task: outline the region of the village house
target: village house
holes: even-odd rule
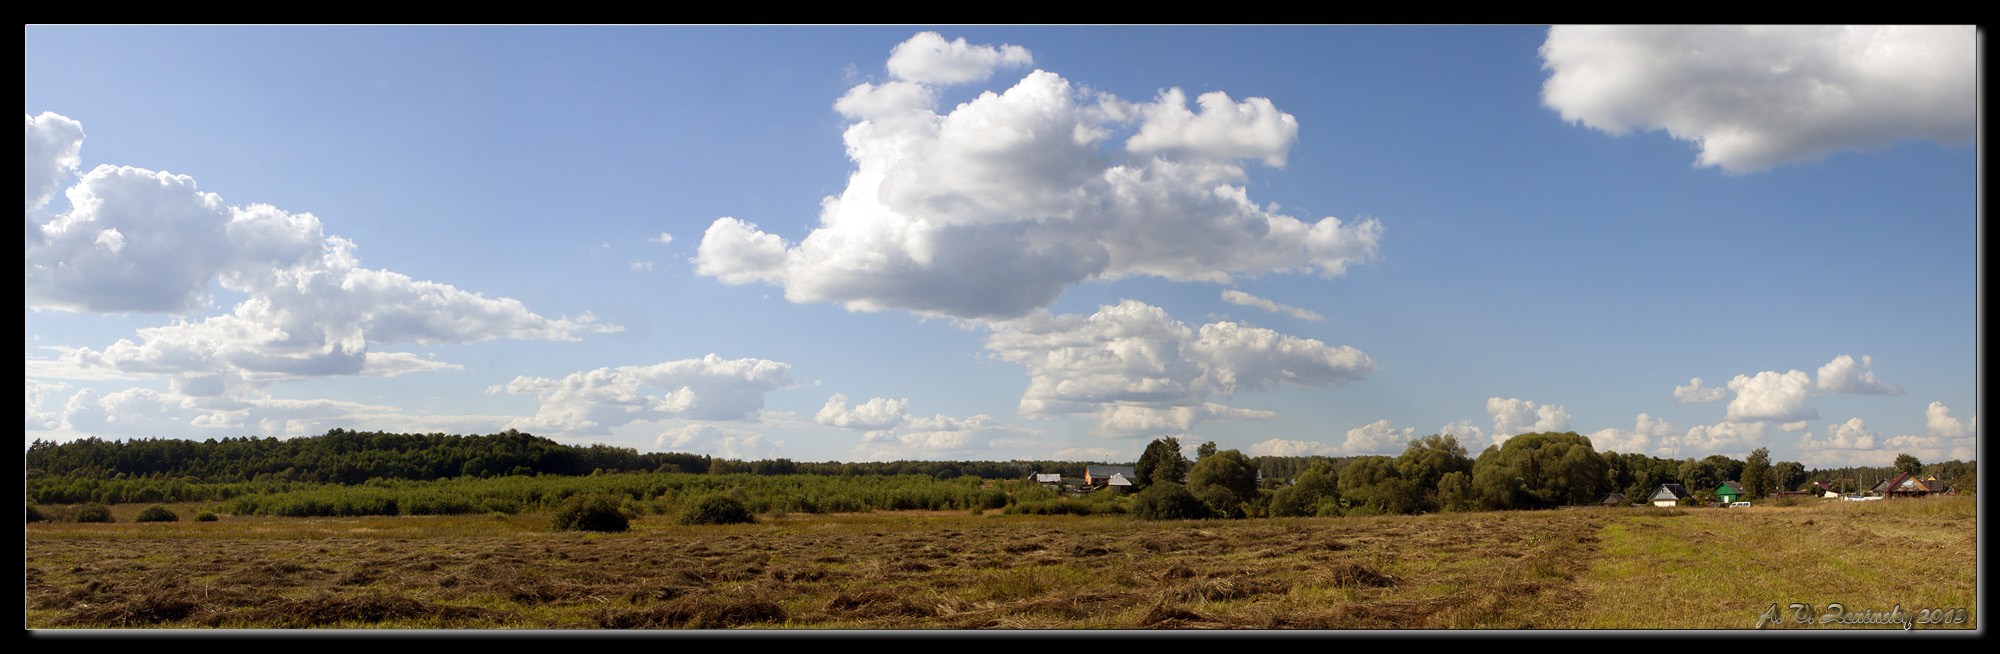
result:
[[[1604,499],[1600,501],[1600,504],[1607,508],[1615,508],[1625,506],[1630,503],[1628,498],[1621,493],[1614,492],[1607,495]]]
[[[1681,484],[1662,484],[1659,489],[1646,501],[1657,507],[1670,507],[1677,506],[1681,500],[1689,495]]]
[[[1916,475],[1909,473],[1902,473],[1876,487],[1875,492],[1885,497],[1894,498],[1909,498],[1922,497],[1945,492],[1945,484],[1932,476],[1929,480],[1921,479]]]
[[[1127,484],[1131,484],[1136,480],[1137,476],[1133,466],[1099,465],[1087,465],[1083,482],[1086,487],[1095,489],[1107,486],[1114,475],[1123,477]]]
[[[1739,498],[1745,497],[1747,494],[1739,483],[1734,481],[1725,481],[1714,490],[1719,502],[1725,505],[1739,501]]]

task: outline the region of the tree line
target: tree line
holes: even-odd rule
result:
[[[1571,431],[1519,434],[1472,457],[1454,436],[1435,434],[1409,441],[1404,452],[1396,456],[1244,458],[1237,450],[1218,451],[1212,442],[1197,447],[1195,461],[1185,459],[1177,438],[1156,439],[1145,449],[1134,469],[1141,489],[1134,512],[1144,517],[1323,516],[1532,509],[1593,505],[1623,494],[1625,503],[1643,503],[1665,484],[1678,484],[1691,494],[1687,501],[1712,501],[1723,482],[1736,482],[1752,500],[1782,492],[1815,488],[1814,482],[1863,479],[1886,480],[1901,472],[1937,476],[1964,493],[1974,491],[1976,465],[1957,461],[1926,465],[1911,455],[1901,454],[1893,467],[1810,469],[1795,461],[1772,462],[1767,448],[1758,448],[1742,461],[1722,455],[1680,460],[1634,453],[1596,452],[1588,438]],[[1254,479],[1258,469],[1271,487],[1260,492],[1244,490],[1245,479]]]
[[[1138,505],[1207,516],[1395,514],[1446,511],[1529,509],[1595,504],[1614,492],[1641,503],[1663,484],[1681,484],[1701,501],[1724,481],[1739,482],[1753,498],[1827,482],[1837,490],[1864,490],[1903,471],[1941,477],[1965,492],[1974,491],[1976,465],[1958,461],[1926,465],[1905,453],[1894,466],[1809,469],[1795,461],[1772,462],[1762,447],[1742,461],[1721,455],[1679,460],[1633,453],[1595,452],[1588,438],[1570,431],[1518,435],[1473,457],[1453,436],[1436,434],[1412,440],[1400,455],[1251,457],[1204,442],[1189,461],[1175,437],[1151,441],[1133,467],[1142,493]],[[42,503],[219,500],[250,494],[297,491],[324,484],[356,485],[403,481],[471,480],[521,476],[585,476],[603,473],[644,472],[729,476],[922,476],[941,481],[960,477],[1018,481],[1035,472],[1081,476],[1088,461],[964,461],[800,462],[782,458],[748,461],[677,452],[651,452],[601,445],[573,446],[514,430],[488,435],[405,434],[334,429],[321,436],[287,439],[247,437],[199,441],[168,439],[33,441],[25,456],[29,498]]]

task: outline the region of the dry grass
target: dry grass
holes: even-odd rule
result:
[[[1560,629],[1751,628],[1767,604],[1842,602],[1856,609],[1973,608],[1976,519],[1967,500],[1957,505],[1905,502],[1723,510],[1522,512],[1335,519],[1284,519],[1151,523],[1115,516],[969,516],[962,513],[786,517],[749,525],[686,527],[648,516],[622,534],[551,533],[537,516],[318,519],[228,518],[216,523],[28,524],[25,556],[26,624],[31,628],[177,628],[894,629]]]

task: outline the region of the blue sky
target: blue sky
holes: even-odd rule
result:
[[[1774,458],[1821,466],[1974,458],[1977,443],[1976,38],[1973,28],[1217,27],[29,27],[26,31],[27,204],[26,439],[313,435],[331,428],[480,434],[515,428],[560,440],[745,458],[1130,460],[1159,435],[1262,454],[1396,454],[1411,437],[1451,432],[1473,452],[1525,431],[1578,431],[1602,449],[1685,458],[1769,448]]]

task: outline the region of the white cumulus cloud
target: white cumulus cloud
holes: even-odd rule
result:
[[[1296,132],[1296,120],[1259,97],[1238,103],[1216,92],[1200,98],[1201,114],[1188,112],[1180,91],[1163,92],[1156,102],[1136,104],[1083,91],[1053,72],[1034,71],[1003,92],[987,92],[940,115],[930,86],[942,77],[916,73],[894,82],[858,85],[835,103],[836,110],[854,121],[842,136],[855,167],[842,194],[823,199],[817,227],[796,243],[734,216],[717,219],[707,230],[694,260],[697,272],[730,284],[762,282],[781,286],[791,302],[838,302],[852,310],[903,310],[926,315],[987,319],[1015,319],[1050,304],[1070,285],[1093,279],[1154,276],[1176,281],[1227,283],[1239,276],[1288,271],[1334,277],[1377,256],[1382,225],[1373,219],[1346,223],[1332,216],[1309,222],[1262,208],[1248,198],[1243,160],[1282,163]],[[1121,148],[1110,148],[1118,132],[1137,129]]]
[[[1596,450],[1600,452],[1643,453],[1658,453],[1659,449],[1655,444],[1673,435],[1676,431],[1670,423],[1662,419],[1656,419],[1645,413],[1639,413],[1636,419],[1634,428],[1630,430],[1610,428],[1591,433],[1587,436]]]
[[[908,404],[908,399],[892,400],[885,398],[874,398],[849,409],[845,395],[836,393],[830,397],[814,419],[819,424],[849,429],[876,430],[890,429],[908,421],[909,417],[905,412]]]
[[[1234,409],[1207,401],[1210,396],[1271,389],[1280,385],[1339,386],[1376,371],[1374,361],[1358,350],[1227,322],[1210,323],[1196,330],[1145,303],[1127,299],[1091,315],[1038,313],[1023,319],[996,324],[985,345],[998,358],[1027,367],[1031,381],[1019,404],[1020,415],[1035,418],[1097,413],[1102,432],[1137,436],[1169,429],[1182,430],[1198,421],[1213,419],[1269,419],[1274,413]]]
[[[999,67],[1021,67],[1033,64],[1030,52],[1021,46],[1007,45],[996,47],[985,45],[969,45],[964,37],[948,42],[938,32],[922,32],[893,48],[886,68],[898,79],[912,82],[946,85],[987,80]]]
[[[32,211],[46,203],[57,191],[66,176],[73,173],[80,164],[80,147],[85,135],[79,122],[51,112],[45,112],[38,116],[26,116],[26,210]]]
[[[1560,405],[1538,405],[1531,401],[1514,398],[1491,397],[1487,402],[1486,409],[1494,424],[1493,436],[1495,444],[1499,444],[1512,436],[1524,433],[1553,432],[1567,431],[1571,415]]]
[[[1873,359],[1865,354],[1857,364],[1853,356],[1842,354],[1817,370],[1817,389],[1829,393],[1860,394],[1902,394],[1901,385],[1891,385],[1878,381],[1870,368]]]
[[[1302,441],[1279,439],[1275,438],[1248,446],[1245,451],[1249,456],[1334,456],[1342,454],[1340,448],[1313,441]]]
[[[1762,420],[1786,422],[1817,419],[1819,414],[1809,403],[1815,394],[1815,386],[1810,375],[1802,371],[1792,370],[1785,373],[1762,371],[1753,376],[1739,375],[1729,382],[1728,388],[1737,394],[1725,408],[1725,420],[1735,422]]]
[[[610,367],[573,373],[561,379],[521,376],[503,385],[489,388],[487,392],[532,395],[541,403],[535,416],[517,420],[508,426],[526,431],[556,431],[578,435],[607,433],[610,428],[634,422],[678,418],[701,420],[743,420],[756,418],[763,407],[765,393],[794,386],[787,363],[751,358],[726,360],[712,353],[700,359],[688,359],[643,366]]]
[[[30,217],[25,248],[25,303],[32,309],[106,313],[165,313],[185,316],[210,307],[212,285],[247,295],[229,313],[139,330],[137,342],[125,338],[102,349],[59,347],[59,359],[29,362],[41,374],[78,378],[172,376],[178,386],[224,374],[236,379],[207,385],[247,391],[269,381],[333,375],[389,375],[454,366],[401,353],[374,351],[372,347],[399,343],[456,344],[501,338],[574,340],[580,331],[617,331],[587,313],[575,319],[551,319],[533,313],[515,299],[498,299],[389,271],[361,268],[352,241],[328,234],[313,214],[293,214],[268,205],[236,206],[198,188],[190,176],[102,164],[82,176],[65,192],[71,208],[43,221]],[[80,125],[52,113],[29,121],[68,138],[81,139]],[[50,157],[31,136],[29,159]],[[74,156],[62,154],[62,167],[74,167]],[[37,182],[30,179],[30,204]]]
[[[1345,440],[1340,449],[1342,453],[1350,455],[1365,454],[1375,454],[1396,455],[1405,450],[1409,442],[1416,438],[1415,429],[1411,427],[1397,428],[1391,427],[1388,419],[1382,419],[1366,425],[1348,430],[1345,435]]]
[[[1950,411],[1943,403],[1934,401],[1926,408],[1926,423],[1928,435],[1952,439],[1969,438],[1977,438],[1976,416],[1963,422],[1950,416]]]
[[[1978,34],[1973,26],[1666,26],[1553,26],[1540,52],[1549,76],[1542,89],[1543,102],[1566,119],[1618,136],[1633,130],[1661,130],[1701,148],[1695,164],[1741,173],[1761,171],[1787,162],[1818,159],[1838,150],[1875,150],[1911,138],[1951,144],[1969,141],[1975,133]]]
[[[730,459],[745,460],[766,460],[780,457],[785,441],[773,440],[762,434],[742,429],[706,423],[698,423],[662,431],[655,440],[655,448],[663,450],[704,454]]]
[[[1686,386],[1676,386],[1672,397],[1681,403],[1706,403],[1720,401],[1726,398],[1726,390],[1721,388],[1703,388],[1701,379],[1697,377],[1690,380],[1690,384]]]

